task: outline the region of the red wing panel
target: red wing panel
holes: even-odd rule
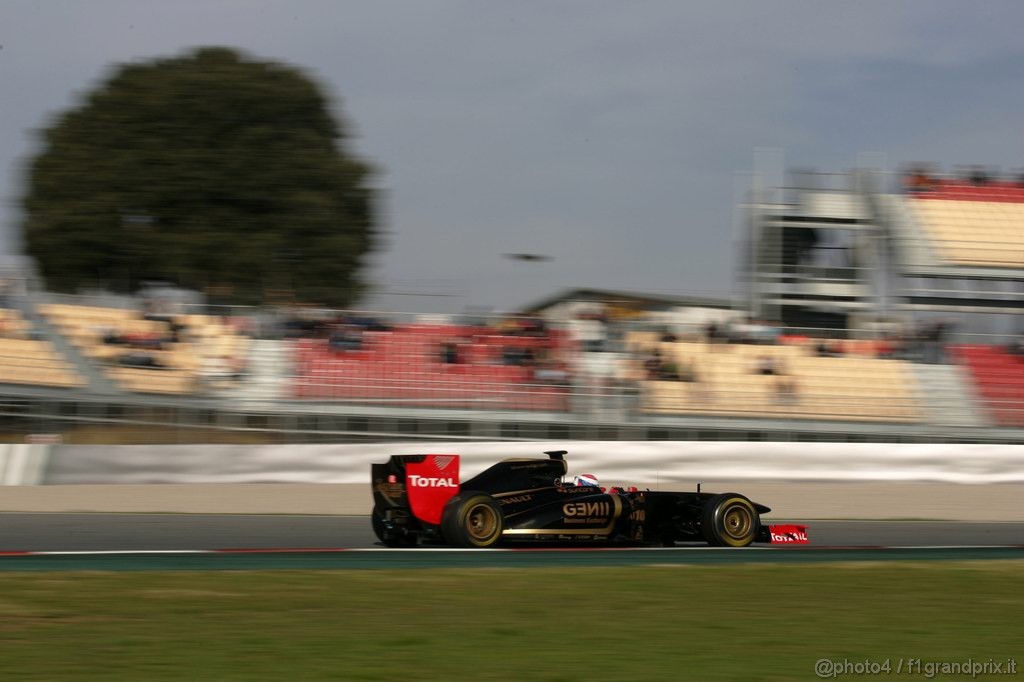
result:
[[[407,463],[406,468],[406,488],[410,506],[415,517],[424,522],[434,524],[440,524],[442,512],[447,502],[460,491],[459,455],[426,455],[421,463]]]
[[[769,525],[769,531],[771,544],[809,544],[809,538],[807,532],[807,526],[801,525]]]

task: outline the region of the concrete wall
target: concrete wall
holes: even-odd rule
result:
[[[502,458],[542,456],[545,449],[567,449],[570,473],[596,473],[604,485],[627,485],[666,490],[690,490],[700,481],[706,490],[740,492],[774,509],[773,518],[922,519],[1024,521],[1024,446],[664,442],[624,442],[484,443],[258,446],[0,446],[0,512],[68,512],[75,511],[292,514],[368,514],[370,509],[369,464],[395,454],[409,454],[426,447],[432,453],[460,453],[463,480]]]

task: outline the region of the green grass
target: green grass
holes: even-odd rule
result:
[[[1004,659],[1024,653],[1024,561],[995,562],[636,567],[632,568],[216,572],[51,573],[0,575],[0,674],[4,679],[77,680],[431,680],[630,680],[634,679],[757,680],[814,679],[813,664],[820,658],[881,661],[905,656],[936,661]]]

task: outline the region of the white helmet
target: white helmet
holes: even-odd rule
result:
[[[599,487],[599,482],[597,477],[592,474],[581,474],[574,477],[574,485],[578,487]]]

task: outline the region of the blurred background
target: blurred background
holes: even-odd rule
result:
[[[639,13],[619,4],[486,6],[461,2],[342,5],[333,2],[217,4],[192,7],[110,1],[0,7],[0,82],[9,93],[0,127],[0,192],[0,438],[9,443],[357,442],[371,440],[751,440],[885,442],[1019,442],[1024,432],[1024,372],[1020,314],[1024,300],[1024,177],[1018,116],[1016,4],[990,15],[925,3],[816,6],[748,3],[723,10],[654,2]]]

